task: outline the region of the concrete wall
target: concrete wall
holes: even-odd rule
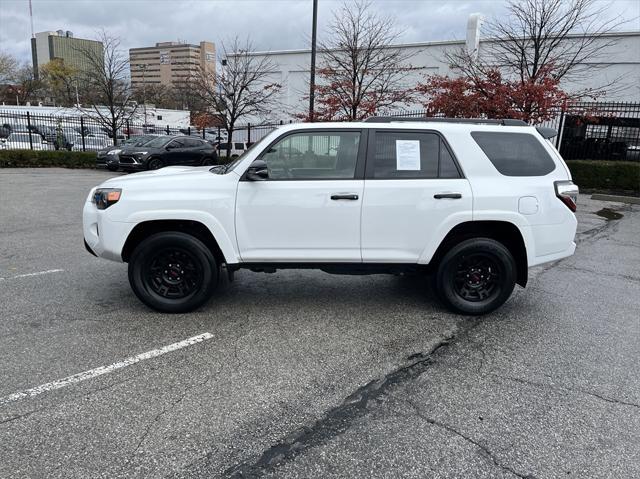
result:
[[[592,88],[599,88],[614,82],[604,97],[599,97],[598,101],[640,102],[640,31],[614,34],[605,40],[616,40],[616,45],[609,47],[597,57],[584,64],[585,69],[580,75],[565,82],[562,87],[570,92]],[[296,113],[305,111],[308,103],[302,98],[308,94],[308,82],[310,67],[310,50],[300,50],[296,51],[260,52],[253,53],[259,57],[268,56],[278,69],[271,79],[278,82],[283,86],[279,99],[282,105],[281,110],[285,116],[274,116],[280,118],[285,118]],[[406,80],[407,87],[413,86],[429,74],[455,75],[445,60],[445,52],[465,47],[465,41],[447,41],[400,45],[396,46],[414,55],[410,62],[416,69]],[[487,50],[487,41],[480,41],[479,55]],[[317,64],[322,65],[320,52]],[[406,108],[420,108],[417,104]]]

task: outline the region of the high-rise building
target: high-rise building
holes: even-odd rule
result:
[[[152,47],[133,48],[129,50],[131,82],[133,88],[140,88],[144,85],[158,85],[173,86],[183,83],[192,75],[201,69],[209,73],[215,73],[215,45],[211,42],[202,41],[197,45],[174,42],[161,42]]]
[[[37,78],[41,67],[54,59],[62,59],[65,64],[81,72],[86,72],[90,70],[91,66],[84,52],[88,51],[102,59],[104,50],[102,42],[74,37],[72,32],[61,30],[57,31],[46,31],[35,34],[35,38],[31,38],[32,55],[34,74]]]

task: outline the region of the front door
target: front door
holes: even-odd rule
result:
[[[334,262],[361,262],[360,243],[360,217],[364,182],[363,178],[365,142],[361,130],[321,130],[289,132],[271,144],[260,157],[267,164],[269,175],[265,181],[250,181],[243,176],[238,186],[236,209],[236,228],[239,251],[243,262],[290,262],[311,263]]]
[[[381,129],[369,132],[369,143],[362,215],[362,254],[364,262],[399,263],[420,263],[422,253],[457,223],[472,220],[472,193],[468,180],[464,178],[443,138],[436,132],[424,130],[399,130]]]

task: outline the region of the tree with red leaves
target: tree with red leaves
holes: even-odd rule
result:
[[[428,76],[425,82],[418,85],[416,91],[422,95],[422,103],[426,110],[428,116],[438,116],[476,118],[480,117],[491,118],[510,118],[521,119],[534,124],[553,118],[559,109],[565,106],[570,96],[559,88],[559,79],[553,77],[549,68],[547,72],[540,72],[535,81],[506,80],[496,68],[480,72],[473,76],[466,76],[454,78],[438,75]]]

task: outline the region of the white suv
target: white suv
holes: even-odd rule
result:
[[[577,189],[561,156],[547,139],[556,132],[513,120],[373,119],[359,123],[290,124],[270,133],[232,164],[210,167],[172,167],[110,179],[91,191],[83,212],[85,245],[91,254],[128,264],[129,281],[136,295],[147,305],[162,312],[187,312],[200,306],[212,296],[224,263],[228,275],[241,268],[267,272],[287,268],[315,268],[336,274],[389,273],[431,274],[437,297],[455,312],[484,315],[506,302],[516,283],[525,286],[529,267],[571,256],[575,249]]]

